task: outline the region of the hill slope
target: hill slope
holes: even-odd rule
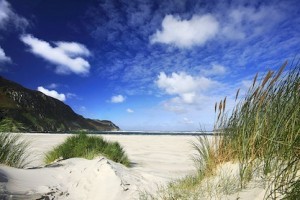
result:
[[[69,106],[54,98],[48,96],[40,92],[28,89],[14,82],[8,80],[0,76],[0,130],[7,129],[6,131],[25,131],[36,132],[34,131],[43,132],[58,132],[69,131],[84,130],[103,131],[120,130],[117,126],[111,122],[106,120],[97,120],[87,119],[75,113]]]

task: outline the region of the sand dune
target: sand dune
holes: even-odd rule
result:
[[[154,185],[149,176],[146,178],[133,170],[125,167],[119,164],[101,157],[92,160],[88,160],[80,158],[74,158],[58,162],[50,166],[36,169],[17,169],[5,166],[1,166],[1,181],[2,183],[7,180],[4,187],[6,195],[2,195],[7,197],[11,194],[30,199],[33,198],[49,197],[51,199],[106,199],[129,199],[138,198],[139,191],[151,189]]]
[[[30,158],[32,162],[29,169],[17,169],[5,166],[0,166],[0,187],[3,198],[7,198],[12,195],[21,199],[34,199],[48,197],[51,199],[104,199],[108,200],[129,199],[137,199],[140,191],[155,191],[158,185],[165,184],[170,180],[182,177],[192,172],[194,168],[193,164],[188,155],[192,155],[192,149],[189,142],[195,138],[191,136],[167,136],[105,135],[104,138],[113,141],[118,141],[124,148],[132,162],[132,168],[127,168],[103,157],[99,157],[92,160],[88,160],[80,158],[76,158],[60,161],[49,166],[43,166],[43,157],[44,153],[63,141],[70,135],[62,134],[24,134],[24,138],[31,141],[32,151]]]
[[[18,169],[2,165],[0,165],[0,199],[73,199],[90,200],[96,199],[105,200],[127,200],[138,199],[140,192],[147,191],[151,193],[155,193],[159,186],[166,184],[172,180],[180,178],[192,173],[195,169],[190,156],[194,153],[190,143],[197,138],[193,136],[158,136],[128,135],[104,135],[105,140],[117,141],[123,146],[129,157],[132,162],[132,167],[129,168],[100,156],[92,160],[88,160],[81,158],[75,158],[59,161],[48,166],[44,166],[43,161],[44,153],[50,150],[55,146],[61,143],[71,135],[63,134],[23,134],[24,138],[31,141],[31,153],[29,159],[32,161],[28,169]],[[254,199],[258,200],[263,199],[264,193],[263,188],[255,186],[223,198],[228,199]],[[211,182],[214,188],[218,189],[219,179],[225,175],[231,179],[238,173],[238,164],[226,164],[220,167],[222,173],[218,176],[209,178],[206,182]],[[215,199],[219,199],[217,195]]]

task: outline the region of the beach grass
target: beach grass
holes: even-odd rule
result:
[[[19,132],[25,130],[24,126],[23,124],[16,121],[10,118],[5,118],[0,121],[0,132]]]
[[[234,192],[244,189],[253,180],[258,177],[264,182],[266,192],[264,198],[267,199],[297,199],[300,195],[300,90],[300,67],[299,63],[293,63],[287,67],[287,61],[275,72],[269,71],[260,79],[257,73],[251,86],[245,95],[238,102],[238,98],[240,90],[237,91],[235,99],[238,103],[236,105],[231,113],[226,112],[226,98],[215,104],[215,110],[217,118],[214,126],[215,135],[214,139],[210,140],[206,137],[199,137],[192,145],[197,153],[192,157],[197,167],[197,173],[184,179],[173,182],[159,190],[156,195],[148,195],[143,194],[143,199],[200,199],[211,198],[216,199],[221,198],[221,195],[229,195]],[[216,172],[219,167],[229,162],[238,164],[238,175],[232,179],[228,177],[223,178]],[[214,176],[218,176],[218,184],[212,184],[216,181],[209,181]]]
[[[266,198],[274,198],[283,197],[294,192],[299,192],[295,183],[299,183],[300,151],[300,67],[299,63],[292,64],[288,70],[283,72],[287,65],[286,61],[276,73],[270,71],[261,79],[260,83],[256,83],[257,75],[254,79],[251,87],[246,95],[235,108],[231,116],[227,119],[222,117],[223,111],[219,110],[220,121],[217,122],[217,129],[221,131],[222,136],[219,144],[218,153],[222,156],[227,154],[231,159],[236,160],[240,163],[240,187],[244,188],[251,179],[254,170],[261,166],[262,170],[262,175],[268,182]]]
[[[29,155],[29,143],[21,138],[21,135],[20,135],[16,133],[10,133],[0,132],[0,163],[6,165],[13,167],[19,168],[23,168],[30,164],[26,161],[26,157],[27,159]]]
[[[114,161],[122,164],[128,167],[130,166],[130,162],[125,152],[118,142],[110,142],[106,141],[100,136],[90,136],[83,132],[74,135],[66,139],[65,142],[59,145],[45,155],[45,159],[44,160],[46,164],[48,164],[58,159],[65,159],[77,157],[80,157],[88,159],[92,159],[100,155],[104,156]]]

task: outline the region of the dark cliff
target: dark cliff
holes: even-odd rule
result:
[[[7,80],[0,76],[0,129],[5,127],[11,129],[11,131],[47,132],[59,132],[83,130],[102,131],[120,130],[117,126],[111,122],[106,120],[97,120],[87,119],[75,113],[69,106],[54,98],[47,96],[40,92],[28,89],[14,82]]]

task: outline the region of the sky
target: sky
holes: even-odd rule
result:
[[[36,90],[53,97],[71,106],[75,112],[89,118],[111,120],[123,130],[189,131],[212,130],[215,119],[214,104],[227,97],[227,108],[228,112],[234,108],[236,91],[240,88],[245,93],[256,73],[264,74],[269,70],[277,70],[285,60],[291,62],[299,57],[300,43],[300,0],[269,0],[262,1],[230,0],[226,1],[208,0],[48,0],[0,0],[0,75],[31,89]]]

